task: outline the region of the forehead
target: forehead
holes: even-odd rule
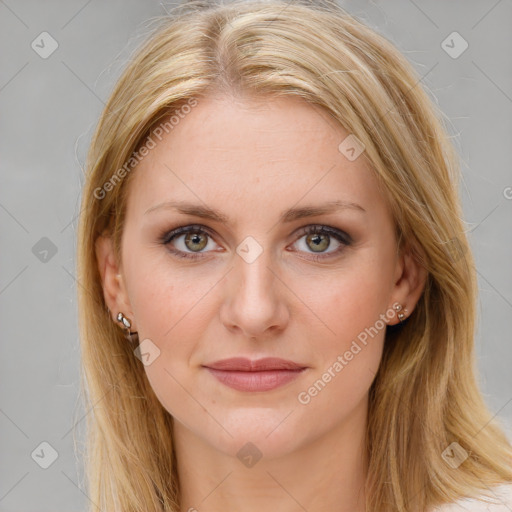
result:
[[[179,122],[161,136],[161,140],[154,138],[156,145],[137,166],[128,199],[129,209],[140,213],[161,202],[173,200],[195,201],[226,212],[230,217],[238,217],[243,209],[263,215],[272,214],[296,203],[319,204],[323,202],[340,200],[348,202],[364,203],[370,208],[383,200],[378,192],[373,172],[362,155],[352,162],[339,149],[339,145],[350,134],[323,110],[295,97],[238,99],[223,97],[199,98],[197,105],[179,118]]]

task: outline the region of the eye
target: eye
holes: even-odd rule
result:
[[[167,246],[172,253],[181,258],[186,258],[194,260],[202,257],[201,253],[209,244],[209,237],[211,241],[211,235],[207,229],[199,225],[192,225],[188,226],[183,226],[164,234],[161,239],[161,243]]]
[[[316,261],[338,255],[344,248],[352,243],[351,237],[346,233],[335,228],[319,225],[309,226],[302,231],[303,235],[296,243],[303,241],[302,245],[304,253],[312,250],[314,254],[308,258]],[[334,250],[326,252],[327,249],[334,246]],[[335,239],[335,244],[331,243],[333,238]]]

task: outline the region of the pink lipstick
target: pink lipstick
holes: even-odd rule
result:
[[[307,367],[287,360],[271,357],[255,360],[251,360],[247,358],[238,357],[234,358],[226,359],[203,365],[209,372],[221,382],[230,387],[242,391],[250,391],[255,392],[272,390],[285,384],[298,377]]]

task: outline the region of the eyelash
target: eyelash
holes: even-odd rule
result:
[[[325,255],[313,255],[307,259],[315,261],[320,261],[334,256],[338,254],[347,246],[351,245],[352,241],[351,236],[337,229],[321,225],[311,225],[303,229],[298,240],[307,235],[312,234],[325,234],[333,237],[342,244],[339,248]],[[190,225],[179,227],[171,231],[165,231],[159,238],[160,243],[167,246],[176,238],[181,235],[189,233],[196,233],[205,234],[213,238],[209,229],[201,225]],[[204,257],[202,252],[194,253],[187,253],[175,249],[167,248],[171,253],[178,257],[193,261]]]

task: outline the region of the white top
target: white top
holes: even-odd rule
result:
[[[512,512],[512,484],[502,484],[502,485],[492,488],[492,492],[490,492],[491,498],[484,496],[478,499],[473,499],[467,498],[456,501],[458,502],[443,505],[432,510],[432,512]]]

